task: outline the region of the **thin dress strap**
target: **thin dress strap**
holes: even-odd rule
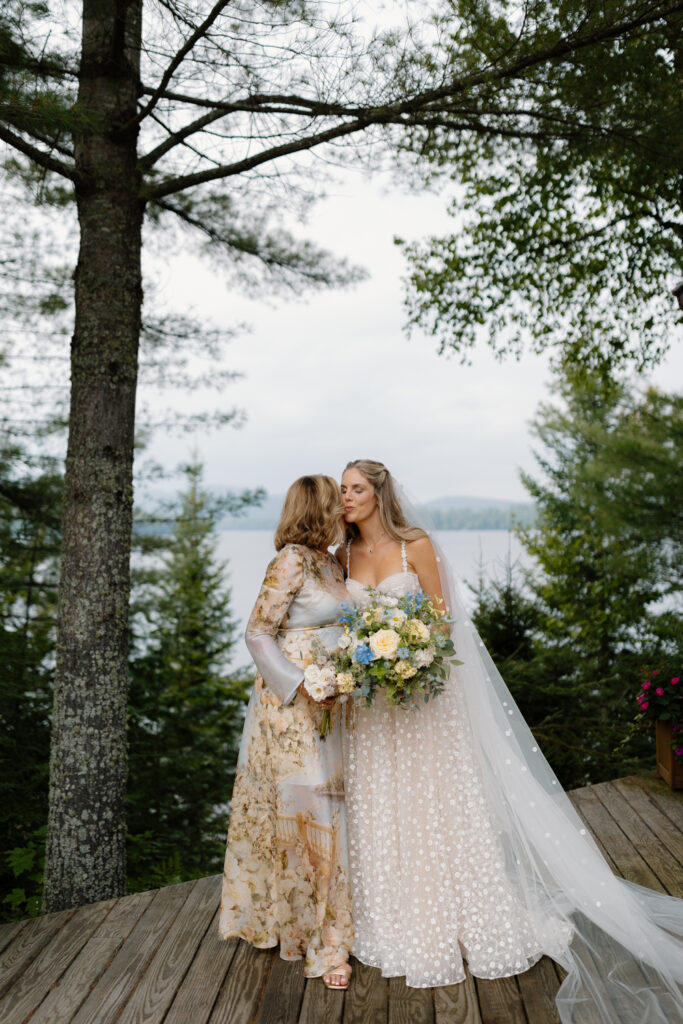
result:
[[[402,571],[407,573],[408,569],[408,566],[406,552],[406,544],[405,540],[401,540],[401,545]]]
[[[351,576],[350,575],[350,551],[351,541],[349,538],[346,543],[347,577]]]

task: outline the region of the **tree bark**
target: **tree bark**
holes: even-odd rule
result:
[[[74,139],[77,205],[81,236],[75,279],[76,314],[71,354],[71,406],[63,507],[63,548],[58,609],[58,636],[50,769],[50,793],[44,905],[48,912],[120,895],[125,892],[125,816],[128,613],[134,423],[142,292],[140,259],[143,206],[137,164],[137,126],[134,121],[138,95],[142,0],[84,0],[79,102],[88,113],[89,128]]]

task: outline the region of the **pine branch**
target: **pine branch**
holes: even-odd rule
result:
[[[172,78],[177,69],[194,46],[200,40],[222,12],[229,4],[231,0],[218,0],[204,20],[189,37],[172,59],[165,71],[158,86],[154,91],[147,105],[140,110],[132,122],[124,127],[124,131],[136,123],[140,123],[145,117],[149,115],[161,97],[164,90]]]
[[[78,182],[78,175],[76,169],[51,156],[27,142],[19,136],[0,124],[0,138],[13,148],[27,156],[35,163],[74,182]]]
[[[193,121],[178,131],[170,134],[168,138],[140,159],[139,166],[142,171],[150,168],[170,150],[183,142],[192,135],[214,122],[226,116],[224,110],[211,110],[210,112]]]
[[[320,133],[304,137],[292,142],[276,146],[234,163],[220,166],[203,171],[172,178],[151,188],[147,188],[145,193],[147,198],[156,200],[199,184],[221,179],[243,173],[265,163],[293,153],[306,151],[324,143],[363,130],[373,123],[373,119],[369,117],[337,126]],[[380,123],[378,118],[374,123]]]
[[[452,123],[447,121],[448,112],[440,104],[477,87],[516,78],[537,66],[562,59],[590,46],[621,37],[652,22],[683,10],[682,0],[673,0],[669,3],[651,5],[638,16],[626,21],[596,29],[584,36],[567,37],[557,42],[512,61],[509,65],[481,72],[465,79],[453,79],[448,84],[378,108],[324,102],[286,94],[256,94],[235,102],[200,98],[169,91],[165,88],[177,64],[172,63],[155,90],[146,87],[141,91],[153,97],[140,116],[144,116],[161,98],[207,108],[207,114],[189,123],[141,159],[141,167],[148,169],[169,151],[195,133],[224,116],[237,112],[269,114],[280,113],[309,118],[333,116],[354,118],[358,125],[355,129],[344,128],[340,136],[373,124],[385,123],[411,124],[460,130],[466,128],[482,133],[513,137],[539,139],[540,135],[520,129],[499,129],[494,132],[480,122]],[[300,145],[274,148],[257,159],[258,164],[287,153],[309,149],[319,144],[318,137],[310,136]],[[212,173],[212,177],[226,177],[250,168],[249,161],[233,165],[225,165]],[[206,180],[200,173],[188,177],[188,186]],[[520,116],[541,118],[541,114],[523,110]],[[182,52],[196,41],[194,33]],[[413,115],[414,120],[406,120],[406,115]]]

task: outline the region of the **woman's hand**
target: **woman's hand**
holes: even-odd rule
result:
[[[321,708],[328,709],[332,708],[336,700],[336,697],[332,697],[319,701],[314,699],[308,692],[303,681],[299,685],[298,692],[303,694],[311,703]]]

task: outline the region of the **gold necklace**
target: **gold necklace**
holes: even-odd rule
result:
[[[368,551],[371,555],[374,551],[374,549],[381,539],[382,539],[388,535],[383,533],[373,542],[373,546],[370,546],[366,540]]]

